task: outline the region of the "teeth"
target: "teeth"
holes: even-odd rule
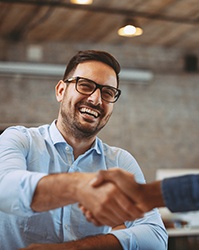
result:
[[[82,108],[79,110],[83,113],[86,113],[92,115],[97,118],[98,117],[98,113],[95,111],[88,108]]]

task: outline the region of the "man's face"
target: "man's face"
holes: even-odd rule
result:
[[[76,91],[75,87],[75,83],[63,83],[65,87],[61,99],[57,100],[61,103],[60,110],[60,114],[57,120],[61,119],[62,128],[67,131],[71,133],[78,138],[90,137],[94,136],[105,126],[109,119],[113,111],[113,103],[109,103],[101,99],[100,89],[97,89],[93,94],[89,95],[83,95]],[[94,81],[99,84],[104,85],[109,85],[113,87],[117,87],[117,82],[116,75],[113,69],[107,65],[103,63],[96,61],[88,61],[78,65],[73,73],[72,78],[77,76],[87,78]]]

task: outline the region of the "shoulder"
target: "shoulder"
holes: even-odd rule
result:
[[[3,131],[2,135],[16,134],[21,135],[19,134],[23,135],[22,134],[26,135],[31,134],[29,135],[34,134],[32,135],[37,134],[41,134],[47,130],[48,130],[48,129],[50,125],[44,125],[36,127],[28,127],[17,125],[19,126],[13,126],[6,128],[4,132]]]
[[[124,157],[128,157],[133,158],[133,156],[126,150],[116,146],[111,146],[105,143],[103,143],[103,150],[105,154],[109,155],[113,155],[118,157],[119,158]]]
[[[134,157],[126,150],[116,146],[112,146],[105,143],[101,140],[102,139],[97,138],[98,149],[99,148],[101,152],[102,153],[106,156],[110,156],[108,157],[114,156],[114,158],[117,157],[117,159],[123,156]]]
[[[40,137],[44,137],[45,133],[47,133],[49,125],[42,125],[44,126],[28,128],[24,126],[16,126],[8,127],[1,135],[0,140],[4,142],[5,144],[6,140],[8,143],[9,141],[13,143],[18,142],[25,143],[25,144],[29,142],[29,141]]]
[[[102,148],[103,152],[106,156],[113,157],[116,159],[121,160],[119,159],[123,160],[124,158],[126,159],[135,160],[135,159],[131,153],[125,149],[115,146],[111,146],[107,144],[102,142],[103,141],[100,141],[101,145],[101,150]]]
[[[135,175],[136,180],[143,183],[145,180],[142,172],[136,160],[132,154],[128,151],[119,147],[113,146],[111,146],[101,141],[101,148],[103,149],[103,153],[107,164],[107,168],[118,167],[123,169]]]

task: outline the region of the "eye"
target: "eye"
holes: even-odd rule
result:
[[[116,93],[116,90],[112,88],[106,87],[107,88],[103,88],[103,95],[106,97],[115,97]]]
[[[78,84],[78,88],[82,90],[80,91],[88,92],[92,92],[94,88],[95,87],[93,83],[88,81],[88,80],[83,79],[79,79]]]

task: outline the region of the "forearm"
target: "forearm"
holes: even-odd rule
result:
[[[77,172],[73,173],[69,173],[53,174],[43,177],[38,183],[32,200],[31,207],[34,211],[39,212],[46,211],[68,205],[68,204],[77,203],[81,204],[90,211],[96,220],[96,225],[108,225],[113,226],[121,224],[123,221],[127,221],[132,219],[133,216],[134,220],[140,214],[140,210],[135,207],[130,200],[126,197],[124,193],[119,190],[117,186],[112,183],[104,183],[100,186],[96,188],[92,186],[91,181],[96,175],[96,173],[82,173]]]
[[[79,192],[77,191],[80,184],[80,180],[84,183],[89,181],[91,177],[90,176],[89,174],[75,173],[62,173],[60,174],[51,174],[42,178],[38,183],[32,200],[31,207],[34,211],[39,212],[45,211],[68,205],[73,203],[78,202],[77,193]]]
[[[134,177],[134,175],[121,169],[116,168],[108,171],[101,171],[98,173],[96,181],[92,184],[96,187],[103,184],[104,181],[112,182],[127,196],[128,196],[134,206],[138,207],[141,211],[146,212],[147,212],[156,207],[159,207],[164,206],[164,201],[162,196],[161,183],[160,181],[152,182],[153,183],[143,184],[137,183]]]
[[[145,184],[139,184],[140,188],[139,189],[138,195],[139,194],[141,198],[140,204],[140,208],[141,208],[146,212],[151,210],[156,207],[164,207],[165,205],[162,193],[161,186],[161,181],[156,181],[151,183]]]
[[[109,234],[107,235],[101,235],[89,237],[77,241],[66,243],[67,249],[68,250],[103,250],[121,250],[123,249],[118,240],[114,235]]]
[[[107,234],[109,235],[101,235],[89,237],[80,240],[67,242],[59,244],[33,244],[26,248],[20,249],[23,250],[71,250],[111,250],[121,250],[123,249],[119,242],[117,238],[113,235]]]

